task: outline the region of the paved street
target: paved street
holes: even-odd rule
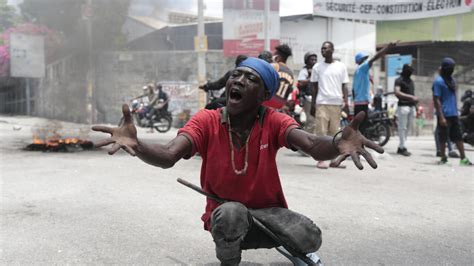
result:
[[[115,156],[108,156],[104,150],[69,153],[33,152],[21,150],[31,142],[31,126],[46,123],[46,119],[0,116],[1,234],[0,265],[102,264],[217,265],[212,238],[209,233],[203,230],[200,218],[204,208],[204,197],[177,183],[175,178],[182,177],[198,185],[201,161],[199,157],[180,161],[172,169],[164,170],[150,166],[122,152]],[[474,237],[473,200],[473,168],[460,167],[454,158],[449,166],[437,166],[432,136],[410,138],[408,145],[414,156],[407,158],[394,154],[398,141],[395,137],[386,145],[386,154],[377,156],[379,168],[374,170],[368,166],[361,172],[350,161],[346,162],[347,169],[318,170],[311,159],[288,150],[281,150],[278,157],[280,175],[290,208],[313,219],[323,232],[323,244],[319,254],[326,265],[473,265]],[[284,265],[289,263],[275,250],[253,250],[243,252],[244,265]],[[148,141],[165,142],[176,134],[176,130],[163,134],[149,134],[140,128],[139,135]],[[474,161],[474,150],[469,146],[468,157]],[[92,140],[101,139],[99,134],[90,134]],[[66,124],[72,128],[78,125]]]

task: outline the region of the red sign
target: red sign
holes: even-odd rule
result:
[[[223,39],[224,56],[229,57],[234,57],[238,55],[243,54],[250,56],[256,56],[265,49],[265,16],[264,12],[266,0],[224,0],[223,25]],[[270,51],[279,44],[280,34],[279,0],[269,0],[268,29],[268,33],[270,41]]]

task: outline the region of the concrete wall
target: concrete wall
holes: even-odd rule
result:
[[[74,122],[85,122],[87,117],[86,108],[86,70],[85,66],[87,65],[85,59],[88,57],[80,56],[71,56],[46,66],[46,76],[42,79],[37,79],[32,84],[32,88],[34,95],[34,100],[33,115],[38,116],[62,120]]]
[[[173,83],[180,82],[184,84],[193,84],[197,89],[197,54],[194,52],[183,52],[175,51],[173,52],[110,52],[102,53],[98,58],[97,76],[101,78],[97,80],[97,87],[95,91],[95,95],[98,121],[102,122],[115,123],[119,121],[121,114],[121,103],[126,103],[131,99],[142,94],[142,87],[151,81],[155,81],[163,83]],[[217,52],[212,51],[207,53],[206,57],[207,79],[214,80],[220,77],[233,67],[234,59],[225,59],[221,51]]]

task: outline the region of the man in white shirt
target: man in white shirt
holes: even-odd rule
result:
[[[349,109],[347,83],[349,83],[349,79],[346,66],[342,63],[333,59],[334,47],[333,42],[325,41],[321,48],[321,54],[325,60],[313,66],[312,73],[310,81],[313,89],[310,114],[315,117],[315,134],[319,136],[332,136],[336,134],[340,128],[341,108],[348,113]],[[327,169],[328,165],[322,161],[318,161],[317,168]]]

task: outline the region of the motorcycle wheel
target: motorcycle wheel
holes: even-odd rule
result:
[[[375,141],[379,144],[377,145],[383,146],[387,144],[390,138],[390,129],[389,125],[385,124],[379,124],[376,128],[376,132],[378,132],[374,135],[378,136],[375,139]]]
[[[161,133],[164,133],[170,130],[171,126],[172,120],[170,117],[166,116],[162,117],[159,117],[156,121],[155,120],[153,125],[156,130]]]

